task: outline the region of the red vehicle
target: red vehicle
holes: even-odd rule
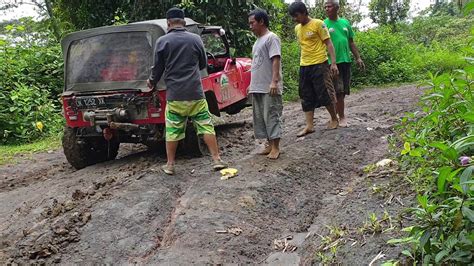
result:
[[[157,84],[157,89],[151,90],[147,88],[146,82],[150,73],[150,68],[153,64],[153,53],[156,40],[166,33],[167,26],[165,18],[116,26],[102,27],[71,33],[62,40],[62,47],[65,65],[65,87],[61,97],[66,124],[62,142],[65,155],[72,166],[78,169],[100,162],[116,158],[120,143],[143,143],[149,146],[155,146],[164,141],[164,117],[166,88],[162,80]],[[221,112],[236,114],[247,105],[247,93],[250,82],[251,58],[234,58],[230,56],[229,46],[223,28],[216,26],[204,26],[186,17],[186,29],[201,36],[208,56],[208,69],[202,72],[202,82],[210,112],[219,117]],[[185,150],[194,151],[199,144],[195,134],[188,134],[184,142]]]

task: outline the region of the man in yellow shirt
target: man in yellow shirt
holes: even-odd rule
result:
[[[302,108],[305,113],[306,127],[297,134],[298,137],[314,132],[314,109],[322,106],[326,107],[331,117],[331,119],[327,126],[328,129],[334,129],[338,127],[338,122],[335,107],[337,101],[331,76],[339,74],[335,59],[335,52],[328,30],[322,20],[310,18],[305,4],[301,2],[294,2],[289,6],[288,11],[294,21],[298,23],[295,28],[296,35],[301,47],[299,93],[301,100]],[[331,64],[329,67],[326,47],[331,58]]]

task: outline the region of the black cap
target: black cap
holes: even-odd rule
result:
[[[166,16],[167,19],[179,18],[184,19],[184,11],[181,9],[176,7],[172,7],[174,8],[171,8],[167,11]]]

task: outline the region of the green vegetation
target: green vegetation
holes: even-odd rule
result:
[[[355,88],[375,85],[413,83],[429,79],[429,73],[438,73],[447,72],[464,67],[466,63],[465,57],[473,57],[474,53],[470,50],[465,48],[468,44],[470,34],[468,25],[474,25],[474,15],[464,16],[444,14],[438,15],[442,11],[437,10],[437,15],[421,16],[416,18],[410,23],[398,23],[395,28],[393,25],[381,26],[362,32],[356,32],[355,40],[366,66],[366,71],[361,71],[353,64],[353,73],[352,84]],[[284,37],[283,42],[283,60],[285,89],[283,97],[287,100],[293,100],[298,98],[297,88],[298,84],[298,67],[299,48],[294,35],[286,33],[280,35]],[[311,10],[311,14],[322,14],[322,9]],[[354,15],[346,14],[350,17]]]
[[[39,138],[49,136],[58,132],[62,122],[58,97],[62,87],[62,59],[59,45],[54,41],[49,41],[49,35],[43,31],[44,27],[40,24],[27,19],[23,19],[14,25],[6,25],[4,32],[4,38],[0,38],[0,56],[1,60],[0,67],[0,104],[0,144],[28,143]]]
[[[465,16],[461,16],[456,4],[439,1],[421,16],[405,23],[408,1],[391,1],[371,0],[371,15],[381,26],[362,32],[357,32],[356,41],[367,69],[364,73],[354,67],[353,85],[357,86],[380,85],[394,83],[420,82],[429,88],[421,101],[422,111],[409,114],[400,124],[400,166],[407,172],[406,181],[418,194],[418,206],[409,210],[414,219],[412,226],[403,230],[408,233],[407,237],[388,241],[393,244],[404,244],[408,247],[403,253],[416,264],[460,264],[473,262],[474,238],[474,183],[473,179],[474,163],[474,29],[467,27],[474,24],[473,0],[466,4]],[[64,123],[58,99],[63,86],[63,63],[58,39],[68,32],[95,27],[163,17],[166,10],[175,4],[186,9],[187,15],[200,22],[224,26],[237,56],[249,56],[254,37],[248,30],[247,13],[258,5],[268,10],[272,17],[271,28],[281,36],[283,43],[284,99],[298,100],[299,46],[295,40],[292,23],[286,12],[287,5],[277,0],[255,1],[163,1],[104,1],[46,1],[45,18],[40,22],[24,19],[4,24],[0,30],[0,163],[6,163],[17,154],[59,147],[59,135]],[[334,261],[341,232],[334,229],[323,241],[322,251],[317,254],[323,262],[329,263]],[[362,229],[362,233],[377,233],[392,227],[390,217],[377,218],[373,213]],[[341,1],[344,16],[354,21],[360,21],[360,14]],[[321,18],[323,12],[320,5],[311,11],[312,16]],[[0,10],[9,8],[12,4],[0,5]],[[379,192],[381,188],[373,187],[374,193]],[[330,249],[330,257],[323,252]]]
[[[388,241],[393,244],[408,244],[409,249],[403,252],[416,264],[457,264],[472,263],[474,246],[474,182],[473,178],[474,160],[474,59],[466,58],[467,62],[463,68],[453,71],[431,76],[430,80],[427,84],[430,88],[420,102],[422,106],[422,112],[412,113],[403,119],[401,127],[401,142],[403,146],[399,158],[402,169],[407,171],[406,179],[415,191],[419,193],[417,206],[409,210],[415,220],[415,225],[404,229],[409,233],[407,237]],[[471,36],[470,45],[464,50],[471,55],[474,48]]]
[[[345,242],[344,236],[348,233],[344,229],[337,226],[330,226],[326,225],[327,229],[329,229],[329,233],[324,236],[320,236],[321,240],[321,244],[317,249],[315,253],[315,258],[319,261],[324,265],[337,264],[337,257],[338,247]]]
[[[118,24],[156,18],[156,14],[164,14],[167,8],[177,4],[185,9],[189,16],[206,23],[225,26],[236,56],[248,56],[254,39],[247,26],[247,12],[256,7],[257,2],[246,1],[235,3],[231,1],[170,1],[158,6],[155,2],[145,1],[135,5],[128,2],[117,1],[112,4],[62,1],[45,1],[45,16],[41,22],[24,19],[2,26],[0,38],[0,71],[2,78],[0,82],[0,144],[28,143],[60,132],[62,123],[60,104],[58,100],[62,88],[63,66],[58,38],[71,31],[105,25]],[[474,24],[474,16],[459,17],[456,6],[438,4],[426,13],[436,14],[415,18],[412,23],[397,22],[396,28],[391,21],[388,26],[382,26],[356,34],[356,42],[367,67],[363,73],[354,66],[353,85],[357,87],[376,85],[407,83],[427,79],[427,72],[436,73],[461,68],[465,65],[464,56],[472,56],[472,51],[464,49],[468,40],[469,32],[465,25]],[[267,9],[272,17],[270,27],[281,36],[283,45],[284,99],[288,101],[298,100],[299,48],[293,32],[294,25],[286,11],[287,5],[277,0],[258,1],[258,6]],[[359,13],[344,1],[341,1],[341,13],[353,21],[360,21],[361,17]],[[324,13],[321,4],[309,11],[313,17],[322,17]],[[229,19],[222,10],[239,13]],[[398,8],[390,5],[382,8]],[[404,19],[400,15],[397,21]]]
[[[393,27],[395,27],[399,21],[403,21],[408,16],[408,12],[410,7],[410,0],[371,0],[369,4],[369,8],[370,12],[369,14],[371,19],[376,23],[380,25],[390,25]]]

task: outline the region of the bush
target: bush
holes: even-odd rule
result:
[[[50,135],[56,133],[61,127],[63,121],[59,111],[59,107],[50,100],[47,93],[40,93],[43,91],[34,85],[28,86],[21,83],[15,83],[9,95],[5,95],[3,91],[0,94],[2,105],[9,107],[0,110],[0,127],[2,130],[2,143],[23,143],[30,142],[40,137]]]
[[[469,37],[469,29],[468,25],[474,24],[474,16],[461,17],[445,15],[439,16],[420,16],[415,18],[411,24],[406,25],[402,31],[402,33],[411,43],[420,44],[426,47],[430,47],[432,44],[437,43],[442,45],[444,50],[455,52],[459,52],[459,50],[467,45],[467,41]]]
[[[431,76],[430,87],[421,101],[422,113],[411,113],[408,117],[403,119],[400,129],[402,130],[401,139],[403,146],[400,157],[401,167],[407,171],[407,179],[418,193],[418,206],[408,210],[414,216],[414,225],[405,229],[409,234],[406,238],[389,240],[391,244],[402,243],[409,244],[412,249],[402,252],[413,260],[413,264],[459,265],[473,263],[474,237],[474,94],[474,62],[469,58],[463,69]],[[472,46],[465,50],[472,52]]]
[[[432,77],[431,88],[422,99],[423,114],[417,114],[413,113],[403,120],[401,127],[403,148],[400,159],[402,168],[407,171],[407,179],[414,187],[417,192],[423,194],[418,196],[418,206],[409,210],[415,219],[415,225],[405,229],[410,233],[407,238],[391,240],[390,243],[407,243],[411,245],[411,250],[403,252],[413,259],[415,264],[421,261],[425,264],[455,264],[472,262],[472,251],[474,247],[474,187],[472,178],[474,167],[474,91],[472,86],[474,79],[474,64],[462,70]]]
[[[296,101],[299,97],[298,93],[299,79],[299,70],[300,58],[299,45],[295,40],[290,42],[282,42],[282,65],[283,79],[284,85],[283,96],[284,100],[289,101]]]
[[[365,32],[359,32],[356,36],[356,43],[366,66],[366,71],[361,71],[354,66],[353,85],[373,85],[397,82],[409,82],[414,81],[415,77],[414,72],[415,71],[412,59],[416,46],[409,44],[408,41],[402,34],[394,32],[388,27],[381,27],[369,30]]]
[[[58,98],[63,86],[63,66],[60,45],[49,41],[48,32],[41,23],[35,22],[28,19],[22,19],[18,24],[5,26],[4,34],[0,39],[0,88],[0,144],[29,142],[38,138],[52,134],[59,131],[62,120]]]

